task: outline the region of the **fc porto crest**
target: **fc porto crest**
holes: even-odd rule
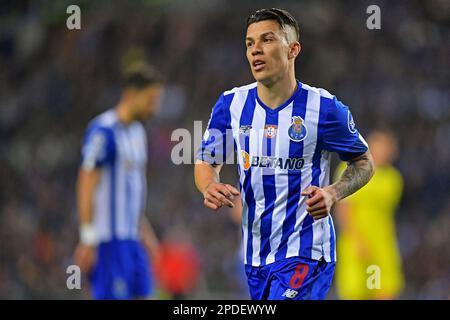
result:
[[[288,134],[290,139],[295,142],[299,142],[303,140],[304,140],[307,135],[307,129],[305,125],[304,124],[304,120],[299,116],[293,116],[292,119],[292,123],[288,130]]]

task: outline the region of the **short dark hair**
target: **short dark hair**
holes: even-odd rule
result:
[[[252,24],[258,22],[268,20],[274,20],[278,22],[282,29],[285,29],[286,25],[290,26],[294,28],[296,32],[296,37],[299,41],[299,26],[297,22],[293,16],[287,11],[282,9],[274,8],[269,9],[262,9],[258,10],[252,14],[247,18],[247,27]]]
[[[138,89],[142,89],[149,85],[162,83],[162,76],[151,66],[145,63],[138,62],[140,63],[135,63],[129,66],[123,71],[122,82],[123,87],[126,88],[130,87]]]

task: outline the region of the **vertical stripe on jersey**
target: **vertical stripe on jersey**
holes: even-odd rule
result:
[[[132,184],[132,179],[128,178],[126,180],[126,197],[128,206],[127,207],[128,210],[125,212],[125,216],[124,219],[126,219],[127,223],[125,227],[126,227],[126,234],[124,231],[124,235],[125,233],[127,237],[132,237],[132,232],[133,212],[134,214],[133,207],[133,202],[135,194],[132,194],[133,187]]]
[[[231,100],[229,110],[230,114],[231,128],[233,128],[233,134],[238,163],[239,183],[242,205],[242,224],[241,228],[242,240],[242,244],[245,253],[247,248],[248,238],[248,232],[247,223],[249,207],[248,207],[246,199],[246,194],[244,190],[244,181],[246,172],[243,169],[243,159],[241,154],[241,150],[246,150],[245,136],[239,134],[239,130],[241,121],[241,117],[248,95],[248,91],[241,91],[234,93],[230,93],[224,96],[228,98],[229,96]],[[244,263],[247,263],[246,255],[243,255]],[[253,113],[249,118],[253,119]]]
[[[282,236],[278,251],[276,255],[276,260],[291,256],[295,256],[298,252],[298,244],[293,242],[298,239],[301,217],[299,216],[303,213],[298,209],[298,205],[300,198],[302,177],[301,170],[295,171],[288,171],[288,194],[286,208],[286,217],[283,223]],[[299,116],[304,120],[307,107],[308,95],[308,91],[304,90],[302,85],[301,91],[298,96],[293,102],[292,113],[288,120],[289,122],[286,127],[282,129],[288,131],[292,123],[292,116]],[[304,153],[304,141],[296,142],[291,140],[288,135],[289,143],[289,158],[302,158]]]
[[[129,214],[130,210],[129,206],[130,200],[127,193],[127,188],[129,188],[128,182],[127,171],[127,162],[130,157],[130,153],[128,140],[126,134],[124,127],[120,125],[117,131],[117,139],[116,139],[119,151],[119,165],[117,169],[117,184],[116,188],[117,192],[117,196],[116,198],[118,211],[116,217],[116,227],[114,231],[118,239],[124,239],[127,229],[127,223],[128,225],[127,217]]]
[[[336,240],[334,225],[332,217],[331,218],[331,214],[328,221],[330,230],[330,261],[336,261],[336,245],[335,238]]]
[[[128,206],[129,210],[126,214],[128,215],[127,220],[128,220],[127,237],[134,239],[134,230],[136,226],[135,222],[138,215],[139,215],[141,194],[142,193],[140,181],[140,176],[141,172],[138,171],[139,161],[139,153],[138,148],[136,145],[138,138],[136,134],[135,125],[134,125],[126,129],[128,142],[130,149],[130,156],[129,160],[132,162],[132,170],[127,171],[127,198],[129,202]]]
[[[143,196],[145,189],[146,170],[145,169],[145,146],[143,145],[145,132],[140,130],[140,124],[135,124],[132,129],[132,133],[134,138],[133,149],[135,153],[136,165],[135,172],[135,176],[134,183],[135,183],[137,192],[134,198],[134,213],[132,221],[131,236],[133,239],[137,239],[139,236],[138,228],[139,226],[139,218],[143,212],[143,208],[141,200],[145,195]]]
[[[101,176],[96,192],[94,199],[94,215],[93,217],[96,229],[98,233],[99,240],[103,241],[111,239],[111,209],[112,205],[111,200],[111,165],[101,168]]]
[[[272,216],[272,222],[271,226],[272,234],[270,238],[270,243],[271,251],[267,257],[266,265],[275,261],[275,257],[280,247],[283,231],[283,227],[286,216],[286,203],[288,200],[289,191],[288,184],[289,175],[286,170],[277,167],[275,170],[275,176],[276,194],[275,207]],[[289,158],[289,147],[290,141],[287,130],[290,126],[293,106],[292,102],[287,106],[278,112],[278,127],[276,135],[275,152],[271,154],[277,158],[285,159]]]
[[[328,216],[320,220],[321,224],[321,231],[322,229],[321,238],[316,242],[314,242],[314,246],[321,246],[322,255],[327,262],[331,261],[330,258],[330,230],[328,220],[329,216]],[[328,164],[330,160],[330,153],[326,151],[322,151],[321,154],[320,166],[321,170],[320,181],[320,187],[324,187],[329,185],[330,168]]]
[[[315,174],[320,173],[320,167],[320,147],[317,143],[319,126],[320,102],[320,94],[309,87],[310,86],[304,85],[308,90],[307,108],[305,118],[305,122],[309,125],[308,130],[308,135],[305,139],[306,146],[304,151],[305,163],[311,163],[312,159],[312,171],[304,170],[307,176],[303,178],[302,185],[302,190],[311,185],[319,186],[319,178],[315,179]],[[301,256],[315,259],[312,251],[314,235],[314,228],[313,226],[314,220],[306,211],[306,197],[302,197],[300,207],[300,212],[304,214],[304,218],[300,232],[300,247],[298,253]]]
[[[126,230],[125,234],[129,237],[132,231],[132,224],[134,209],[134,202],[136,194],[136,190],[133,185],[134,172],[131,172],[131,170],[127,170],[125,175],[126,177],[126,193],[127,209],[125,212],[125,218],[127,222],[126,226]],[[134,151],[133,140],[133,136],[130,137],[130,128],[126,128],[124,132],[126,136],[126,141],[129,152],[127,159],[127,161],[135,162],[136,160]]]
[[[110,233],[112,241],[116,239],[115,228],[116,230],[116,220],[117,212],[116,207],[117,209],[116,196],[116,188],[117,162],[118,156],[117,156],[119,152],[118,148],[116,146],[116,155],[112,161],[112,163],[110,167],[110,199],[109,197],[111,214],[110,223],[111,233]],[[115,126],[114,131],[117,132],[117,126]]]
[[[260,249],[261,251],[261,219],[265,209],[265,205],[266,201],[264,193],[264,187],[263,168],[256,166],[251,166],[251,172],[250,181],[251,189],[253,190],[255,205],[254,217],[251,228],[252,238],[252,248],[253,252],[252,257],[252,265],[261,265]],[[255,104],[252,125],[252,129],[250,133],[250,137],[249,156],[262,156],[263,149],[267,149],[263,145],[264,130],[263,130],[265,122],[265,112],[263,108],[256,104],[256,98],[253,103]]]
[[[326,262],[334,261],[334,228],[332,222],[332,218],[330,214],[328,217],[321,219],[322,228],[321,239],[319,239],[314,243],[314,247],[321,246],[322,254]],[[329,185],[330,175],[330,171],[329,162],[331,157],[330,153],[326,151],[322,151],[320,163],[320,169],[321,171],[319,181],[321,187]],[[321,122],[323,117],[323,113],[321,113],[320,120]]]
[[[330,244],[331,233],[329,219],[330,221],[330,215],[322,219],[322,226],[324,234],[323,233],[322,252],[324,258],[327,262],[331,261]]]
[[[261,239],[260,260],[262,264],[266,264],[267,257],[271,251],[270,241],[272,233],[272,228],[273,214],[277,197],[276,190],[275,170],[271,168],[260,168],[263,182],[263,188],[265,203],[264,213],[260,216],[261,222],[260,231]],[[276,144],[276,136],[269,138],[266,135],[266,130],[264,129],[260,131],[263,135],[262,141],[263,147],[262,154],[257,154],[264,156],[272,156],[275,152]],[[259,104],[257,107],[265,116],[263,128],[267,125],[273,125],[278,126],[278,113],[276,112],[265,111]]]
[[[251,126],[253,121],[255,106],[255,96],[256,88],[254,88],[245,93],[240,92],[236,92],[230,107],[230,111],[233,125],[236,131],[235,141],[237,142],[237,156],[240,162],[243,162],[241,151],[245,151],[248,155],[250,151],[250,137],[245,134],[240,134],[239,128],[243,126]],[[243,209],[243,238],[246,255],[244,257],[244,264],[252,264],[253,246],[252,247],[253,240],[252,227],[255,214],[255,202],[254,195],[251,184],[252,167],[245,171],[241,165],[240,183],[242,187]]]
[[[141,162],[140,164],[141,166],[139,169],[141,173],[139,175],[141,186],[141,192],[139,204],[139,210],[138,215],[135,222],[135,234],[134,236],[137,240],[139,237],[139,232],[140,220],[141,214],[145,214],[146,207],[147,193],[147,138],[145,130],[143,127],[140,127],[138,136],[140,137],[139,142],[140,157],[139,158]]]

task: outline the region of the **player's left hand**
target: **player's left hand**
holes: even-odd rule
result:
[[[307,207],[306,209],[309,214],[316,220],[323,218],[329,215],[332,207],[336,201],[336,194],[334,190],[330,187],[320,188],[316,186],[310,186],[304,190],[301,195],[310,197],[306,202]]]

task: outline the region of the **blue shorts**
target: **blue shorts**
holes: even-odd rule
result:
[[[90,275],[91,288],[94,299],[123,299],[142,298],[149,297],[152,291],[152,288],[149,259],[145,251],[140,242],[132,240],[112,240],[112,241],[100,244],[97,248],[97,258],[96,263]]]
[[[335,268],[335,262],[326,262],[323,260],[319,261],[300,257],[293,257],[285,259],[260,267],[254,267],[250,265],[245,265],[245,270],[247,275],[250,294],[252,300],[324,300],[331,286]]]

